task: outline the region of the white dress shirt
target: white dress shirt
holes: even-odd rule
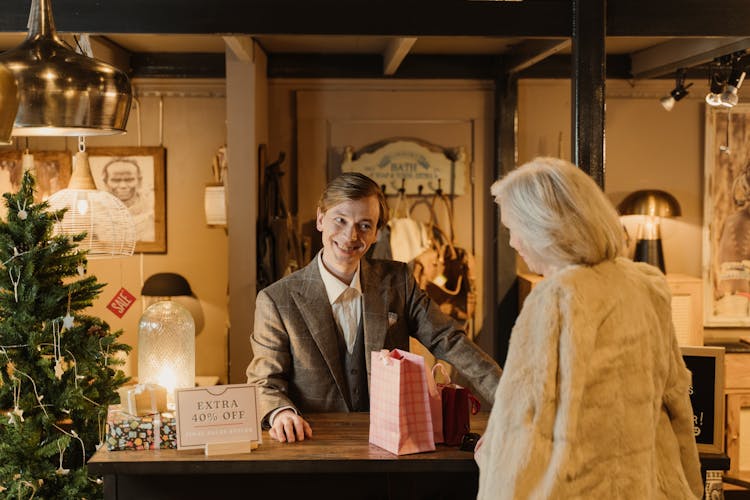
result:
[[[327,270],[322,260],[322,251],[318,255],[318,266],[337,325],[344,338],[348,352],[352,353],[358,330],[359,324],[362,314],[362,293],[360,279],[360,272],[361,264],[359,264],[351,282],[347,285]]]

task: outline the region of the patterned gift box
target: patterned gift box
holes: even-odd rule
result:
[[[176,448],[176,419],[173,413],[159,413],[142,416],[136,416],[123,411],[121,405],[111,405],[108,410],[106,446],[109,451],[124,450],[144,450]]]

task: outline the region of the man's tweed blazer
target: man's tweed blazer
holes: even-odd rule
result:
[[[339,333],[319,270],[317,256],[307,266],[260,291],[256,299],[255,321],[251,342],[254,357],[247,370],[248,382],[261,385],[259,410],[264,420],[271,411],[282,406],[291,406],[302,412],[336,412],[351,411],[338,340]],[[400,262],[362,259],[360,273],[364,304],[363,310],[365,353],[369,384],[371,351],[397,348],[408,351],[410,335],[416,338],[437,357],[450,363],[469,380],[475,391],[492,403],[501,371],[497,364],[470,340],[453,320],[439,311],[438,307],[417,286],[406,265]]]

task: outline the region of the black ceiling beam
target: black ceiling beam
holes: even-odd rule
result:
[[[500,56],[474,55],[423,55],[411,54],[407,56],[393,75],[383,75],[383,60],[381,55],[325,54],[268,54],[267,73],[269,78],[402,78],[493,79],[495,74],[493,69],[499,60]]]
[[[133,53],[130,58],[130,70],[129,75],[133,78],[225,78],[225,55],[221,53]]]
[[[518,78],[547,78],[566,79],[570,78],[571,72],[571,55],[554,55],[518,73]],[[628,79],[632,78],[630,67],[630,58],[626,55],[608,55],[606,58],[606,75],[607,79]]]
[[[268,54],[267,74],[269,78],[408,78],[493,79],[493,66],[502,62],[499,56],[455,55],[425,55],[409,54],[394,76],[386,77],[382,74],[382,55],[326,54]],[[193,53],[134,53],[130,60],[130,76],[139,78],[225,78],[225,58],[223,54]],[[518,78],[569,78],[571,71],[571,57],[567,55],[554,55],[518,73]],[[606,58],[607,79],[631,79],[629,57],[625,55],[611,55]],[[708,67],[701,66],[688,71],[687,78],[704,78]],[[671,74],[660,77],[666,79],[674,78]]]
[[[745,0],[609,0],[607,4],[607,36],[694,36],[698,37],[721,36],[750,36],[750,2]]]
[[[207,0],[54,0],[53,10],[57,27],[60,32],[172,34],[342,34],[408,36],[452,35],[477,36],[568,37],[571,33],[570,18],[571,0],[525,0],[521,2],[482,2],[462,0]],[[609,0],[607,10],[607,32],[609,36],[750,36],[750,2],[745,0]],[[25,32],[31,1],[5,2],[0,20],[0,32]]]
[[[54,0],[53,11],[57,29],[62,32],[178,34],[334,34],[427,36],[431,35],[542,36],[566,36],[570,30],[568,23],[569,0],[525,0],[521,2],[473,2],[464,0],[212,0]],[[16,0],[3,5],[3,14],[0,18],[0,31],[26,31],[30,3]]]

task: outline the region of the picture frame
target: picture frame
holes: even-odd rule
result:
[[[36,182],[36,187],[34,198],[36,203],[46,200],[52,194],[67,187],[70,180],[72,170],[71,165],[71,156],[69,151],[30,151],[34,159],[34,175]],[[0,193],[11,192],[16,192],[20,187],[23,174],[23,150],[8,150],[0,152]]]
[[[706,105],[705,118],[705,163],[703,241],[704,327],[750,327],[750,239],[745,236],[750,230],[750,104],[739,104],[729,111]]]
[[[166,149],[162,147],[92,147],[87,149],[91,170],[97,188],[111,193],[120,199],[129,209],[136,225],[136,236],[135,253],[167,253],[166,226]]]
[[[686,366],[691,373],[692,380],[689,391],[693,415],[694,434],[699,452],[712,453],[724,453],[724,407],[725,347],[681,346],[681,353]]]

